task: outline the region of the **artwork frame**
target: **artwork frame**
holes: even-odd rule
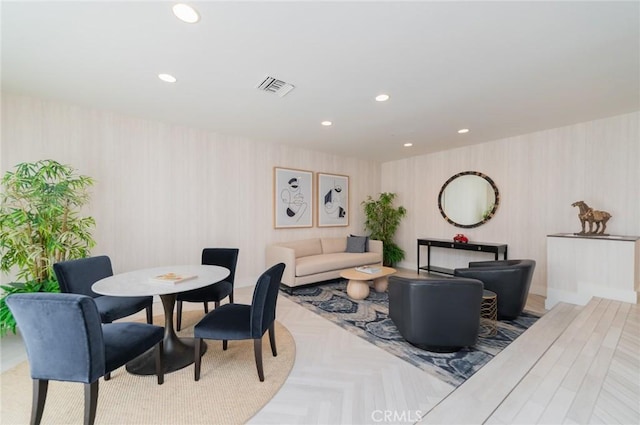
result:
[[[275,229],[288,228],[304,228],[313,227],[313,214],[314,198],[313,185],[313,171],[280,167],[274,167],[273,172],[273,224]]]
[[[349,176],[347,175],[324,173],[319,173],[316,173],[316,199],[317,203],[316,212],[317,227],[343,227],[349,225]]]

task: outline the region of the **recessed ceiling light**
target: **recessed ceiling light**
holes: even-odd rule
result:
[[[326,126],[331,126],[332,124],[332,122],[330,121],[323,121],[322,120],[321,125]]]
[[[180,3],[173,5],[172,9],[175,16],[179,19],[187,23],[195,23],[199,21],[199,15],[195,9],[188,5]]]
[[[413,143],[404,143],[403,146],[406,147],[412,147],[413,145]]]
[[[457,131],[459,132],[457,133],[461,134],[468,133],[469,131],[469,129],[461,129]]]
[[[175,77],[169,74],[163,73],[159,74],[158,73],[158,78],[163,81],[169,83],[174,83],[178,80]]]
[[[389,99],[389,95],[385,94],[381,94],[375,97],[375,99],[376,101],[381,102],[387,101]]]

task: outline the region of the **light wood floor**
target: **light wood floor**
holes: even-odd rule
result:
[[[611,423],[640,424],[640,309],[635,305],[596,299],[584,307],[561,304],[548,313],[533,327],[456,390],[419,369],[368,343],[284,297],[279,297],[277,319],[289,329],[296,341],[296,363],[287,381],[273,399],[248,422],[254,424],[286,424],[457,423],[523,424],[530,423]],[[19,337],[2,339],[2,370],[26,359]],[[236,302],[250,303],[253,288],[237,288]],[[531,296],[527,308],[543,312],[544,298]],[[185,303],[185,309],[200,309],[200,305]],[[155,311],[163,311],[158,303]]]

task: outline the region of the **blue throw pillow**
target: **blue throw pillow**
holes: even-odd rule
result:
[[[369,237],[352,236],[347,237],[347,245],[346,252],[353,253],[362,253],[366,252],[366,246],[368,238]]]

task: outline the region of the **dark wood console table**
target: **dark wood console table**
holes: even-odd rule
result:
[[[461,250],[485,252],[494,254],[494,259],[498,261],[500,253],[503,254],[503,259],[507,260],[507,245],[503,244],[468,242],[470,243],[458,243],[451,240],[437,239],[417,239],[417,273],[420,273],[420,270],[445,274],[453,275],[453,270],[448,268],[433,266],[431,264],[431,248],[434,247]],[[427,266],[420,266],[420,256],[421,246],[427,246]]]

